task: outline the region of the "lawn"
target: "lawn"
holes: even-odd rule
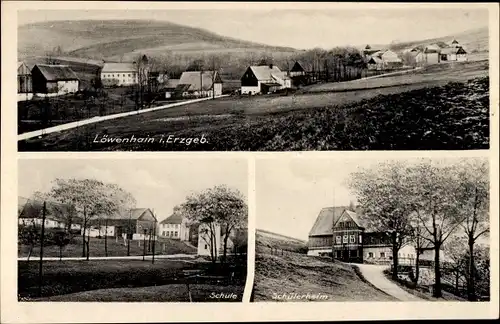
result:
[[[252,97],[228,97],[102,122],[19,142],[18,147],[20,151],[139,150],[153,151],[188,150],[200,151],[209,150],[229,151],[342,150],[484,149],[489,148],[489,81],[488,76],[487,61],[466,65],[450,65],[440,71],[428,70],[414,78],[404,75],[363,81],[374,83],[360,86],[361,79],[343,84],[329,84],[329,87],[351,87],[347,89],[321,89],[317,91],[312,88],[306,93],[285,96],[281,95],[268,95]],[[153,143],[96,143],[94,139],[104,136],[125,138],[133,136],[155,138]],[[188,138],[205,136],[208,142],[188,145],[160,143],[158,138],[169,135]]]
[[[366,283],[359,277],[351,266],[335,260],[327,259],[322,259],[318,257],[309,257],[303,254],[293,253],[288,253],[284,255],[270,255],[260,248],[256,255],[253,300],[257,302],[264,301],[342,301],[393,301],[397,300]],[[282,295],[293,296],[293,294],[315,296],[321,295],[328,297],[324,299],[311,298],[298,300],[290,299],[274,299],[273,296],[281,297]]]
[[[18,296],[20,300],[41,300],[80,301],[89,300],[123,301],[130,297],[130,301],[139,300],[146,298],[150,301],[184,301],[187,297],[183,292],[186,287],[182,270],[201,270],[210,275],[216,274],[229,278],[229,272],[235,273],[232,280],[227,279],[216,282],[212,280],[191,281],[192,289],[195,301],[207,300],[212,292],[219,293],[236,293],[239,300],[241,300],[246,278],[246,264],[227,265],[227,267],[213,266],[210,262],[173,260],[167,260],[161,259],[152,264],[150,260],[144,261],[138,260],[60,261],[47,261],[43,263],[43,274],[42,297],[38,296],[38,262],[18,261]],[[215,301],[227,301],[223,298]]]
[[[162,238],[156,242],[155,254],[196,254],[196,249],[178,240],[174,240],[166,238]],[[107,243],[108,256],[126,256],[128,250],[122,239],[108,238]],[[82,240],[81,235],[73,238],[71,243],[64,247],[62,253],[63,257],[82,257]],[[89,255],[92,257],[99,257],[106,256],[105,251],[105,242],[104,238],[94,238],[90,237],[90,251]],[[130,256],[139,256],[143,255],[143,241],[132,241],[130,247]],[[59,257],[59,247],[55,245],[44,246],[44,256],[49,257]],[[18,244],[18,257],[27,257],[29,252],[29,246]],[[33,258],[39,256],[40,247],[38,245],[34,247],[31,256]],[[151,255],[152,253],[147,242],[146,240],[146,254]]]

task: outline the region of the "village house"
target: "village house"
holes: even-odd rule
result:
[[[171,216],[168,217],[164,220],[159,223],[158,235],[169,238],[176,239],[183,241],[189,241],[190,236],[188,223],[186,218],[179,214],[174,212]]]
[[[129,86],[134,85],[138,83],[138,77],[136,65],[132,63],[105,63],[101,71],[101,80],[102,84],[106,87],[113,86]]]
[[[362,212],[360,208],[356,208],[356,211],[351,211],[349,207],[328,207],[321,210],[309,234],[308,249],[308,255],[317,256],[329,256],[333,255],[334,258],[347,262],[389,263],[392,259],[392,247],[389,234],[377,231],[372,228],[368,228],[363,223],[359,216]],[[398,257],[401,264],[410,263],[415,260],[417,252],[415,246],[411,244],[407,244],[402,247],[398,253]],[[420,260],[426,259],[433,260],[433,250],[427,246],[420,250]]]
[[[390,50],[382,50],[374,53],[369,56],[367,60],[367,65],[368,69],[373,70],[384,70],[397,69],[402,67],[403,63],[401,59],[396,53]]]
[[[201,256],[211,256],[211,247],[214,248],[212,252],[214,255],[221,256],[224,250],[224,241],[223,239],[224,233],[221,229],[220,225],[214,224],[214,233],[213,244],[211,245],[211,239],[210,241],[211,232],[207,224],[200,224],[198,228],[198,239],[197,254]],[[231,253],[231,251],[234,245],[230,235],[227,242],[226,251],[227,254]]]
[[[417,55],[416,60],[417,64],[422,65],[438,64],[441,60],[440,59],[441,48],[439,45],[435,44],[431,44],[431,45],[425,47],[423,51]]]
[[[102,84],[106,87],[117,86],[130,86],[138,84],[147,84],[149,75],[149,59],[144,54],[139,62],[127,62],[121,63],[105,62],[101,70],[100,76]]]
[[[180,92],[176,92],[177,86],[179,85],[180,79],[168,79],[164,85],[163,91],[164,89],[165,93],[165,99],[169,99],[174,97],[177,95],[181,96],[184,91]],[[180,89],[183,90],[185,89]]]
[[[252,66],[248,67],[241,79],[241,94],[248,94],[252,95],[257,94],[265,94],[272,93],[278,90],[292,88],[291,78],[287,74],[287,72],[283,72],[276,66],[270,64],[266,65]]]
[[[26,63],[22,62],[18,62],[17,65],[17,92],[20,93],[32,93],[32,79],[31,72],[29,68]]]
[[[64,229],[69,227],[70,229],[79,230],[81,226],[78,223],[82,221],[76,216],[76,213],[73,207],[69,205],[52,202],[46,202],[45,215],[45,228],[57,228]],[[43,201],[21,197],[18,197],[18,224],[26,226],[41,226],[43,222]],[[66,224],[70,221],[71,219],[71,224]]]
[[[191,96],[198,97],[217,97],[222,95],[222,79],[217,71],[186,71],[188,72],[183,72],[180,78],[175,91],[181,93],[183,97],[187,97]]]
[[[464,49],[463,47],[450,47],[446,48],[443,48],[440,53],[440,60],[441,62],[450,61],[456,61],[460,62],[467,61],[467,53]]]
[[[58,65],[36,64],[31,71],[32,79],[32,86],[33,92],[46,94],[53,93],[59,94],[76,93],[79,89],[79,79],[72,69],[66,65]]]
[[[126,239],[128,233],[128,238],[134,240],[143,240],[145,235],[148,236],[153,234],[157,221],[155,216],[151,209],[147,208],[135,208],[118,212],[111,215],[103,215],[94,219],[92,219],[90,229],[89,236],[94,237],[108,236]]]

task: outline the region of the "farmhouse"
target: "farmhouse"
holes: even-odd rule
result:
[[[79,79],[72,69],[66,65],[58,65],[36,64],[31,71],[33,92],[38,93],[55,93],[60,94],[77,92],[79,88]]]
[[[274,92],[283,89],[291,88],[291,79],[286,72],[282,72],[277,66],[270,64],[268,65],[252,66],[248,67],[241,79],[241,94],[265,94]]]
[[[373,49],[369,44],[363,49],[363,55],[368,58],[370,57],[375,53],[379,52],[381,50],[377,49]]]
[[[76,215],[76,213],[73,207],[69,205],[52,202],[46,202],[45,217],[45,228],[68,228],[68,226],[72,229],[80,230],[80,224],[78,224],[81,220]],[[43,222],[43,201],[33,199],[29,199],[22,197],[18,197],[18,224],[26,226],[41,226]]]
[[[373,70],[381,70],[394,69],[402,67],[403,63],[396,53],[390,50],[381,50],[383,51],[378,51],[369,56],[367,63],[368,69]]]
[[[440,55],[440,60],[441,62],[446,61],[458,61],[460,62],[467,61],[467,52],[462,48],[464,47],[449,47],[441,50]]]
[[[183,72],[175,90],[181,92],[183,97],[192,96],[199,97],[203,97],[222,96],[222,81],[220,76],[217,71],[190,71],[186,72]]]
[[[158,234],[164,237],[176,239],[183,241],[189,241],[189,227],[187,224],[187,219],[183,217],[178,213],[174,213],[170,216],[164,220],[159,223],[159,229]]]
[[[101,80],[102,84],[106,87],[113,86],[128,86],[133,85],[138,83],[138,74],[137,69],[135,64],[131,63],[105,63],[101,71]]]
[[[303,62],[296,61],[290,70],[290,77],[303,76],[305,76],[312,72],[310,65]]]
[[[18,93],[31,93],[32,91],[32,79],[31,72],[29,68],[26,63],[22,62],[18,62],[17,65],[17,88]]]
[[[348,262],[356,262],[360,263],[365,262],[390,262],[392,259],[392,250],[390,241],[391,237],[388,233],[380,232],[366,226],[359,217],[363,211],[358,207],[354,212],[348,207],[328,207],[321,210],[309,234],[308,249],[308,255],[324,256],[333,254],[334,258]],[[415,259],[417,251],[413,245],[409,244],[402,247],[398,254],[401,263]],[[428,248],[420,250],[420,259],[428,258],[433,259],[433,250]]]
[[[417,63],[422,64],[435,64],[440,63],[440,58],[441,48],[439,45],[435,44],[431,44],[425,48],[422,54],[423,55],[417,56]]]
[[[124,211],[123,211],[110,215],[103,215],[92,220],[91,229],[89,233],[91,237],[97,237],[102,236],[121,237],[126,238],[128,233],[129,239],[136,240],[143,239],[145,234],[150,236],[154,231],[157,220],[153,212],[148,208],[136,208]]]

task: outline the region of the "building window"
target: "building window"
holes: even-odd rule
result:
[[[381,258],[385,258],[385,253],[384,252],[380,252],[380,256]]]
[[[129,77],[132,75],[129,73],[128,76]]]
[[[350,235],[350,243],[355,243],[355,235]]]
[[[176,231],[175,230],[174,237],[177,237],[178,236],[178,232]]]
[[[362,241],[362,235],[359,235],[359,242],[361,245]]]
[[[368,255],[369,258],[373,258],[373,252],[369,252]]]
[[[344,235],[343,238],[343,243],[348,243],[348,235]]]
[[[341,244],[341,236],[336,236],[336,244]]]
[[[204,249],[208,249],[207,243],[206,245],[205,243]]]

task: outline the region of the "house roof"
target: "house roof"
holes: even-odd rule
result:
[[[43,201],[34,199],[30,199],[23,197],[18,197],[18,217],[26,219],[37,219],[43,217]],[[59,221],[63,221],[66,219],[64,215],[74,212],[74,208],[70,205],[50,201],[46,201],[46,219],[54,220]],[[77,218],[75,214],[72,218]]]
[[[280,71],[282,72],[272,72],[271,75],[274,79],[283,80],[288,80],[291,78],[288,75],[288,73],[284,71]]]
[[[369,59],[367,63],[372,64],[379,64],[383,63],[383,60],[380,58],[376,56],[374,56]]]
[[[165,85],[166,88],[176,88],[179,83],[180,79],[168,79],[168,80]]]
[[[181,224],[183,219],[182,215],[181,215],[178,213],[174,213],[159,223],[162,224]]]
[[[461,47],[449,47],[441,50],[441,54],[464,54],[467,52]]]
[[[272,68],[268,65],[264,65],[260,66],[250,66],[250,68],[254,74],[258,81],[273,80],[272,73],[277,73],[282,71],[276,66],[274,65],[273,64]]]
[[[78,76],[75,73],[69,66],[65,65],[54,65],[40,64],[36,64],[35,67],[37,67],[47,81],[70,80],[79,80]]]
[[[184,92],[188,91],[191,86],[190,84],[179,84],[175,87],[175,91]]]
[[[199,91],[201,90],[206,91],[212,88],[213,79],[215,79],[215,83],[222,83],[219,77],[218,72],[210,71],[190,71],[186,72],[183,72],[179,81],[179,85],[183,84],[184,85],[191,85],[188,89],[190,91]]]
[[[441,47],[439,45],[435,44],[432,44],[428,46],[424,49],[424,53],[440,53],[441,51]]]
[[[356,212],[352,211],[348,209],[345,209],[344,212],[349,215],[356,224],[358,226],[363,228],[362,223],[359,218]],[[338,222],[338,219],[337,220]],[[335,223],[334,224],[335,226]]]
[[[309,237],[310,236],[333,235],[333,224],[337,222],[340,217],[342,213],[346,208],[342,206],[340,207],[327,207],[322,209],[319,214],[312,228],[309,233]]]
[[[125,210],[106,216],[108,217],[104,217],[108,219],[119,220],[126,220],[130,219],[135,220],[139,219],[143,214],[149,210],[151,209],[147,208],[134,208],[132,209]]]
[[[134,63],[104,63],[104,65],[101,71],[101,73],[120,72],[134,72],[136,71],[136,67]]]

